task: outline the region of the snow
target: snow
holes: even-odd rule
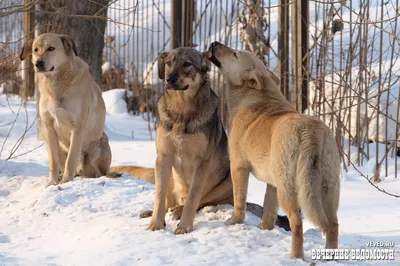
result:
[[[102,72],[103,74],[109,70],[111,69],[111,64],[110,62],[106,62],[102,65],[101,69],[102,67]]]
[[[129,96],[133,93],[132,92],[122,88],[118,88],[116,89],[110,90],[103,93],[105,97],[103,97],[104,99],[105,104],[107,113],[114,115],[123,114],[127,112],[127,104],[124,98],[126,92]]]
[[[155,232],[145,231],[150,219],[139,219],[139,212],[152,208],[154,197],[154,186],[126,175],[117,179],[100,178],[96,179],[77,178],[71,182],[57,186],[46,187],[48,168],[47,153],[42,141],[37,141],[34,120],[36,113],[34,102],[28,102],[25,111],[17,98],[0,95],[0,142],[2,146],[8,136],[0,157],[0,265],[233,265],[308,265],[311,261],[311,248],[324,248],[325,238],[305,217],[304,224],[304,235],[305,261],[287,259],[291,243],[291,234],[279,228],[269,231],[258,230],[259,219],[247,211],[245,225],[225,226],[224,221],[232,214],[232,206],[226,205],[205,208],[196,215],[194,232],[176,236],[173,232],[178,222],[172,219],[169,213],[166,217],[167,229]],[[377,262],[386,265],[398,265],[400,261],[400,223],[399,200],[379,192],[365,181],[356,171],[352,170],[343,174],[339,219],[340,227],[339,248],[363,248],[367,241],[395,241],[395,261]],[[122,111],[126,106],[120,100],[114,105],[115,113],[110,111],[110,104],[121,97],[122,89],[103,93],[108,110],[105,129],[109,137],[113,156],[112,165],[131,164],[153,167],[156,154],[153,129],[150,137],[147,121]],[[262,204],[266,186],[252,177],[250,183],[248,201]],[[379,186],[393,193],[400,193],[400,178],[393,178],[394,164],[391,158],[389,166],[392,170]],[[22,144],[15,154],[16,158],[6,161],[14,145],[23,134],[26,125],[31,126]],[[360,265],[366,262],[351,261],[328,262],[326,265]],[[366,165],[361,171],[370,174],[374,171]],[[11,122],[17,120],[11,131]],[[375,265],[375,261],[368,262]]]

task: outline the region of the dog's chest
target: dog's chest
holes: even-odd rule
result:
[[[182,134],[176,134],[172,132],[171,132],[167,134],[167,136],[173,144],[175,148],[175,157],[176,161],[180,164],[182,163],[182,153],[184,149],[184,135]]]
[[[66,105],[66,104],[62,99],[60,100],[48,100],[44,102],[45,104],[43,105],[45,110],[42,110],[48,113],[54,120],[54,125],[55,127],[63,129],[64,128],[68,128],[76,122],[76,115],[74,115],[77,111],[77,109],[71,108],[71,106]]]
[[[174,156],[175,154],[174,165],[177,167],[185,167],[186,165],[190,165],[194,162],[204,157],[206,152],[207,142],[204,134],[181,134],[170,132],[167,136],[175,147],[175,151]]]

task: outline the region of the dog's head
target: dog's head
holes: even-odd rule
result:
[[[165,89],[174,90],[185,91],[189,89],[197,89],[201,84],[211,67],[210,54],[209,52],[202,53],[190,48],[178,48],[171,51],[165,52],[160,55],[158,59],[158,72],[159,78],[164,80]]]
[[[266,67],[261,60],[249,51],[243,50],[235,50],[218,42],[213,42],[209,48],[211,55],[210,59],[213,64],[218,67],[227,82],[230,86],[236,87],[245,85],[248,88],[262,90],[265,85],[266,87],[270,81],[274,86],[279,85],[279,79],[270,71]]]
[[[38,36],[35,40],[31,40],[25,43],[22,50],[20,55],[20,59],[23,60],[32,54],[32,62],[34,65],[35,72],[46,73],[51,73],[58,70],[58,68],[70,60],[72,56],[77,56],[75,44],[71,37],[67,35],[60,35],[52,33],[47,33]]]

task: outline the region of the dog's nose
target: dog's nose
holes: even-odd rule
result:
[[[215,41],[211,43],[210,48],[209,50],[213,52],[215,48],[221,44],[222,43],[220,43],[216,41]]]
[[[39,69],[41,70],[44,69],[45,65],[45,62],[42,60],[40,60],[36,62],[35,66]]]
[[[178,78],[178,75],[176,74],[170,74],[167,78],[167,80],[166,80],[169,84],[173,84],[177,82]]]
[[[216,47],[221,44],[217,41],[215,41],[211,43],[212,48],[213,47]]]

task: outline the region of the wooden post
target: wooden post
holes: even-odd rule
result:
[[[24,81],[23,88],[23,95],[21,95],[25,103],[29,98],[34,96],[35,83],[34,85],[34,73],[33,66],[30,61],[29,59],[23,61],[23,70],[24,72],[23,76],[24,78],[23,83]],[[29,40],[34,39],[35,35],[34,32],[35,14],[30,11],[34,11],[34,7],[33,5],[28,12],[24,12],[24,32],[26,37],[25,41]],[[24,4],[27,5],[33,0],[24,0]]]
[[[194,12],[195,6],[193,0],[177,1],[179,0],[172,0],[171,3],[172,10],[172,14],[171,21],[172,19],[171,34],[171,41],[172,49],[180,47],[192,47],[192,36],[193,28]]]
[[[309,61],[308,48],[309,38],[308,25],[309,19],[308,10],[308,0],[301,0],[292,4],[292,49],[293,73],[293,88],[292,95],[296,109],[300,112],[303,112],[307,107],[307,106],[309,75]]]
[[[182,1],[178,0],[172,0],[171,3],[171,14],[172,12],[171,21],[171,48],[174,49],[182,46]]]
[[[286,98],[286,99],[290,100],[289,89],[289,4],[290,0],[279,0],[279,10],[278,17],[279,15],[278,22],[279,26],[278,27],[278,49],[279,67],[279,71],[280,85],[281,91]]]
[[[30,56],[22,62],[23,74],[23,89],[21,97],[25,103],[26,103],[30,97],[34,97],[36,102],[37,118],[36,122],[37,132],[37,136],[38,140],[43,140],[42,133],[42,125],[41,120],[39,114],[39,104],[40,94],[38,90],[35,90],[35,82],[33,65],[31,62]],[[23,13],[24,27],[24,33],[26,37],[24,41],[31,40],[35,38],[35,13],[32,11],[36,10],[34,4],[28,11]],[[24,5],[28,5],[33,0],[24,0]]]
[[[302,28],[301,35],[302,35],[301,44],[302,71],[302,96],[301,100],[302,106],[302,113],[308,108],[308,88],[310,79],[309,58],[309,0],[301,0],[301,24]]]

